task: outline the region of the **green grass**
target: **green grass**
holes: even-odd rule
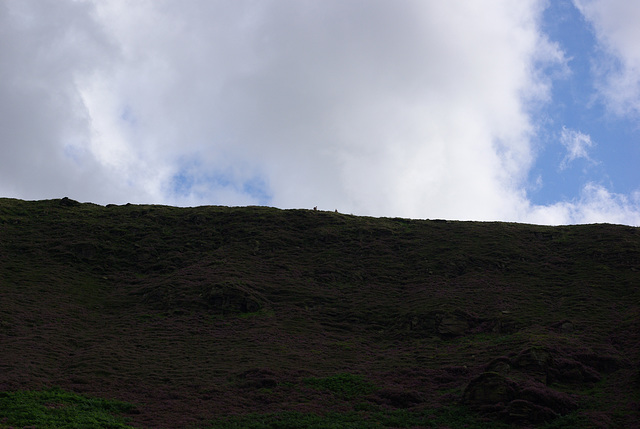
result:
[[[96,398],[90,398],[64,391],[58,388],[52,388],[47,390],[39,391],[0,392],[0,428],[18,427],[57,428],[132,428],[126,424],[126,419],[117,415],[130,412],[135,409],[135,406],[127,403]]]
[[[327,390],[344,399],[352,399],[356,397],[368,394],[374,391],[377,387],[360,375],[342,373],[334,376],[322,378],[316,378],[312,377],[304,379],[305,384],[314,388],[322,390]]]

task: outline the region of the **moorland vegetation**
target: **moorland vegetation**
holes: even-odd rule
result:
[[[640,228],[606,224],[555,227],[497,222],[467,222],[360,217],[319,210],[282,210],[266,207],[175,207],[151,205],[98,205],[68,200],[24,201],[0,198],[0,427],[42,427],[355,428],[638,427],[640,416]]]

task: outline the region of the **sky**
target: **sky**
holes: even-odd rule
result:
[[[556,225],[604,222],[640,226],[640,2],[621,0],[315,0],[0,0],[0,196],[33,200],[65,197],[100,204],[224,205],[229,206],[263,205],[284,208],[313,208],[363,216],[519,222]]]

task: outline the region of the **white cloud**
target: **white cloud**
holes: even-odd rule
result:
[[[566,148],[567,152],[560,165],[560,169],[565,169],[572,162],[577,159],[582,158],[592,163],[596,163],[590,157],[588,153],[588,149],[594,146],[590,136],[581,132],[563,127],[561,132],[560,139],[561,144]]]
[[[547,67],[567,68],[562,51],[539,31],[543,3],[537,0],[445,1],[327,0],[315,3],[295,0],[179,1],[44,1],[0,2],[0,58],[6,78],[0,83],[1,137],[3,156],[0,160],[0,194],[25,198],[50,198],[63,195],[99,203],[146,202],[186,205],[209,204],[266,204],[282,207],[313,207],[365,215],[470,219],[525,220],[546,208],[532,208],[523,189],[534,157],[529,140],[536,131],[530,114],[538,103],[548,102],[551,83]],[[575,158],[588,146],[577,146]],[[558,219],[571,219],[558,210]]]
[[[613,193],[602,186],[594,183],[588,183],[583,188],[579,197],[572,201],[565,201],[545,206],[532,206],[528,205],[525,209],[526,213],[523,217],[528,222],[540,224],[550,224],[554,225],[567,224],[610,223],[640,226],[640,189],[629,196]]]
[[[574,0],[574,4],[594,27],[595,33],[601,47],[607,55],[601,57],[595,65],[597,72],[602,75],[603,83],[599,89],[612,111],[622,115],[632,115],[636,118],[640,118],[640,45],[638,41],[640,37],[640,2],[624,0]]]
[[[182,171],[175,158],[195,156],[209,160],[198,168],[215,170],[193,173],[208,178],[228,169],[218,161],[227,158],[254,167],[227,173],[241,183],[255,178],[255,168],[273,196],[271,203],[283,207],[317,205],[365,214],[497,218],[505,215],[505,196],[516,195],[531,160],[528,138],[532,130],[524,100],[540,100],[548,96],[548,83],[537,73],[536,64],[559,61],[559,51],[536,31],[540,8],[536,2],[493,2],[482,4],[407,1],[400,6],[386,2],[326,2],[318,3],[287,2],[233,3],[203,2],[197,7],[183,7],[183,3],[142,3],[132,9],[124,2],[97,3],[100,18],[123,48],[125,60],[103,95],[84,88],[85,103],[96,112],[110,105],[126,104],[138,121],[135,129],[140,138],[127,140],[112,133],[128,126],[111,113],[105,123],[93,122],[99,135],[109,137],[96,150],[101,158],[118,157],[122,166],[138,151],[148,164],[151,157],[166,177],[151,180],[171,180],[170,171]],[[228,190],[243,188],[237,183],[224,187]],[[215,199],[214,187],[207,196]],[[207,198],[205,188],[197,192]]]
[[[93,19],[91,5],[83,2],[35,1],[26,0],[17,2],[0,2],[0,59],[2,77],[0,83],[0,194],[30,199],[49,198],[70,194],[86,199],[115,199],[129,188],[112,179],[112,172],[104,168],[91,149],[90,123],[101,118],[91,117],[84,104],[77,86],[78,80],[99,70],[105,70],[116,50],[103,30]]]

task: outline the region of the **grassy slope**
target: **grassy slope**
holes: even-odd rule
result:
[[[556,391],[570,394],[579,407],[571,414],[598,424],[631,427],[638,420],[640,341],[640,229],[613,225],[549,227],[504,223],[452,222],[357,217],[322,211],[213,207],[183,209],[163,206],[100,206],[64,200],[28,202],[0,198],[0,390],[37,389],[54,385],[79,393],[137,403],[133,424],[147,427],[204,425],[215,416],[286,411],[294,413],[408,411],[419,413],[461,401],[465,387],[496,357],[514,361],[533,346],[548,351],[556,362],[576,362],[599,374],[599,381],[564,376],[547,382]],[[330,379],[338,374],[362,376],[377,389],[346,397],[308,382],[312,379]],[[508,376],[515,379],[531,376],[531,371]]]

